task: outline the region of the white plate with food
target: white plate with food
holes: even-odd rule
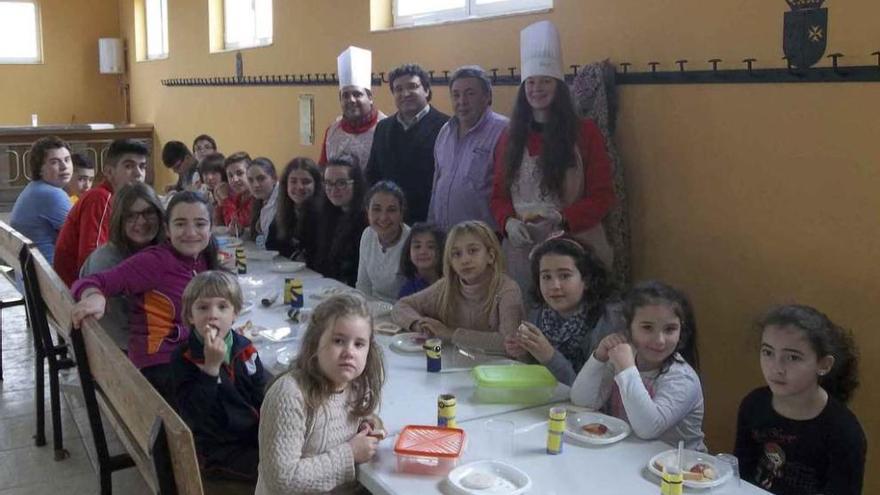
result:
[[[298,334],[294,330],[294,329],[288,326],[271,329],[267,329],[260,332],[261,336],[270,341],[275,342],[281,342],[298,339]]]
[[[391,322],[380,322],[373,325],[376,331],[381,334],[390,335],[394,335],[401,331],[401,327]]]
[[[247,259],[257,261],[270,261],[280,254],[278,251],[270,250],[247,250],[246,255]]]
[[[569,438],[582,442],[597,445],[605,445],[617,442],[624,439],[632,432],[628,423],[618,418],[595,412],[583,412],[567,416],[566,421],[566,428],[563,434]]]
[[[277,262],[272,264],[271,271],[278,273],[293,273],[301,270],[305,268],[306,264],[304,262],[290,261],[285,261],[283,262]]]
[[[454,494],[469,495],[518,495],[529,491],[532,484],[530,477],[523,471],[509,464],[493,460],[484,460],[466,464],[453,469],[447,476],[448,485]]]
[[[686,487],[702,489],[716,487],[726,482],[732,475],[732,467],[728,463],[720,461],[710,454],[689,450],[682,450],[681,466],[684,480],[682,484]],[[655,455],[648,463],[648,469],[658,477],[662,476],[663,466],[672,466],[677,462],[678,450],[672,449]]]
[[[242,239],[234,237],[226,236],[217,236],[215,237],[220,248],[230,248],[239,247],[243,245]]]
[[[409,353],[423,352],[423,345],[428,337],[425,334],[416,332],[410,332],[406,333],[402,333],[395,336],[390,345],[391,348],[400,352]]]
[[[248,320],[243,324],[234,328],[235,332],[245,337],[254,343],[263,339],[262,332],[268,329],[264,327],[253,324],[252,320]]]

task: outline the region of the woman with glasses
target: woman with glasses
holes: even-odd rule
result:
[[[305,261],[311,268],[315,250],[318,220],[324,197],[321,172],[313,160],[306,157],[297,157],[289,162],[281,175],[278,188],[281,188],[277,196],[275,216],[267,231],[266,249],[278,251],[282,256],[298,261]]]
[[[164,213],[161,203],[151,187],[143,183],[135,183],[124,187],[114,196],[110,223],[109,242],[92,252],[81,267],[80,278],[114,267],[130,256],[144,248],[164,241],[165,233],[161,226],[164,221]],[[121,350],[126,350],[129,334],[129,300],[124,294],[109,298],[105,315],[100,319],[100,323]]]
[[[365,192],[365,182],[361,169],[349,157],[336,157],[329,160],[323,171],[324,187],[327,201],[323,205],[319,227],[319,233],[315,259],[312,268],[326,277],[336,279],[353,287],[357,282],[360,238],[366,226],[366,218],[363,203]]]

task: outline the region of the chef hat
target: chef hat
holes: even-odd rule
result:
[[[520,34],[521,68],[522,79],[532,76],[548,76],[564,81],[564,75],[562,67],[562,57],[560,35],[554,24],[549,21],[543,20],[530,25],[523,29]]]
[[[371,73],[372,63],[371,51],[353,46],[350,46],[337,57],[337,70],[340,89],[346,86],[358,86],[370,90],[371,88],[372,77]]]

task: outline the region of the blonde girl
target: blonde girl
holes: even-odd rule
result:
[[[423,291],[401,299],[394,307],[392,317],[397,324],[405,328],[443,338],[461,347],[488,353],[505,354],[504,337],[514,333],[524,314],[520,290],[516,283],[504,273],[504,263],[498,238],[488,225],[479,221],[467,221],[454,226],[449,232],[443,254],[443,278]]]
[[[357,493],[355,465],[369,461],[375,453],[378,441],[385,437],[380,419],[373,414],[379,405],[384,376],[382,353],[375,342],[371,316],[364,300],[356,295],[341,295],[330,298],[316,308],[304,337],[300,353],[288,372],[280,376],[269,389],[263,404],[259,431],[260,463],[256,494],[323,493]]]

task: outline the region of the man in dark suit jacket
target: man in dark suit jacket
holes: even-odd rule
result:
[[[367,180],[371,185],[381,180],[390,180],[398,184],[405,192],[407,203],[405,222],[410,224],[426,220],[433,185],[434,167],[434,144],[440,130],[450,117],[429,105],[431,97],[430,76],[417,64],[405,64],[394,69],[389,75],[389,83],[398,111],[392,116],[381,121],[377,124],[366,172]]]

